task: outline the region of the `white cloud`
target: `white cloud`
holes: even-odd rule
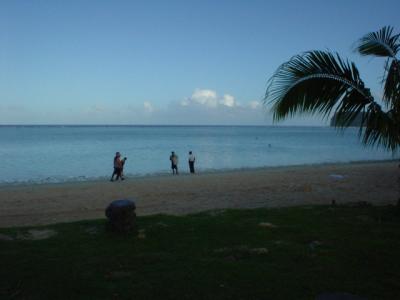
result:
[[[250,101],[249,103],[249,107],[252,109],[257,109],[261,107],[261,103],[258,101]]]
[[[196,88],[191,96],[185,99],[180,102],[181,106],[199,105],[210,108],[217,108],[220,106],[230,107],[234,107],[238,106],[238,104],[233,96],[229,94],[224,94],[222,97],[218,96],[216,91],[208,89],[200,89]]]
[[[188,102],[192,102],[207,106],[208,107],[217,107],[218,104],[218,100],[216,92],[212,90],[202,89],[195,89],[195,90],[192,95],[188,100]]]
[[[180,102],[181,106],[188,106],[190,103],[189,99],[184,99],[186,100],[183,100]]]
[[[272,125],[272,116],[269,112],[268,106],[264,107],[262,100],[256,101],[243,101],[241,105],[234,96],[228,93],[219,95],[216,91],[208,89],[195,89],[191,95],[178,102],[171,101],[165,105],[154,104],[150,100],[117,104],[113,102],[94,103],[86,107],[65,107],[54,111],[36,107],[13,106],[13,103],[0,103],[0,117],[3,123],[36,124],[151,124],[194,125]],[[322,125],[326,123],[317,118],[306,117],[302,119],[290,119],[277,125]]]
[[[154,110],[154,108],[152,104],[148,101],[144,101],[143,106],[145,111],[149,113],[152,113]]]
[[[232,95],[226,94],[225,94],[221,100],[220,103],[225,106],[229,107],[233,107],[237,106],[237,104],[234,97]]]

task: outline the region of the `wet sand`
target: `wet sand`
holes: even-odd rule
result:
[[[399,197],[398,177],[400,172],[396,162],[370,162],[366,163],[337,164],[267,168],[204,174],[131,178],[121,182],[85,182],[39,185],[0,186],[0,227],[40,225],[90,219],[105,218],[104,210],[111,201],[118,199],[133,199],[136,203],[138,216],[162,213],[178,215],[216,209],[239,208],[275,207],[320,204],[330,204],[333,199],[338,204],[351,202],[366,201],[376,205],[393,204]]]

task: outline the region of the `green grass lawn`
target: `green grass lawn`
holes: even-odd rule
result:
[[[372,299],[400,299],[400,216],[395,207],[310,206],[289,208],[214,211],[180,217],[160,215],[138,218],[139,234],[119,235],[108,232],[105,227],[106,220],[88,221],[39,227],[35,229],[54,229],[58,234],[45,240],[0,240],[0,299],[239,299],[313,299],[321,292],[346,292]],[[24,234],[31,228],[0,229],[0,233],[15,238]],[[277,226],[259,226],[266,222]]]

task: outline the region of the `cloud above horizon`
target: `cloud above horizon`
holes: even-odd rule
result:
[[[192,93],[181,100],[170,101],[167,105],[161,105],[149,99],[142,101],[128,102],[108,101],[104,100],[95,102],[88,106],[71,106],[64,109],[57,109],[50,107],[44,110],[33,106],[14,106],[0,105],[0,116],[4,124],[132,124],[155,125],[272,125],[272,115],[260,100],[238,101],[234,95],[227,93],[219,94],[216,90],[195,88]],[[307,117],[302,119],[290,120],[277,125],[322,125],[322,121]]]
[[[149,124],[205,125],[268,125],[267,110],[263,107],[261,102],[256,100],[248,101],[243,104],[236,100],[233,95],[228,93],[220,94],[216,91],[211,89],[205,89],[195,88],[191,95],[183,98],[183,100],[170,101],[167,106],[159,106],[154,102],[147,100],[144,103],[142,108],[130,109],[135,111],[134,123]]]
[[[144,101],[143,105],[144,109],[144,111],[148,113],[152,113],[154,110],[153,104],[149,101]]]
[[[225,94],[221,96],[218,95],[216,91],[208,89],[202,89],[196,88],[190,97],[186,98],[180,102],[181,106],[187,107],[188,106],[198,105],[210,108],[227,107],[231,108],[240,107],[246,107],[236,101],[235,97],[229,94]],[[258,101],[250,101],[246,106],[252,109],[256,109],[261,107],[261,103]]]

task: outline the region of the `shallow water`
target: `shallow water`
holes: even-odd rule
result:
[[[261,126],[1,126],[0,131],[0,183],[55,182],[85,180],[111,176],[113,157],[117,150],[128,158],[125,169],[125,175],[138,176],[170,172],[169,156],[171,151],[176,151],[180,160],[179,165],[181,172],[188,172],[187,157],[188,151],[192,150],[196,157],[196,169],[203,172],[208,171],[274,166],[394,159],[392,153],[379,149],[365,148],[359,141],[357,128],[351,128],[342,133],[330,127],[283,127]]]

